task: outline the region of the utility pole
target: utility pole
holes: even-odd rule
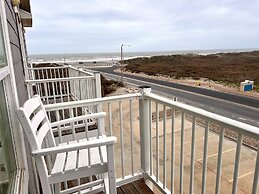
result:
[[[121,63],[120,61],[121,67],[121,82],[123,85],[123,69],[122,71],[123,65],[122,66],[123,60],[123,44],[121,44]]]
[[[123,85],[123,69],[124,61],[123,50],[123,46],[132,46],[130,45],[121,44],[121,64],[120,62],[121,66],[121,82]]]

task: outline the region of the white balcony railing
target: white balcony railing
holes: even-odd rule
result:
[[[67,112],[72,116],[76,114],[86,114],[87,106],[101,105],[107,116],[105,123],[105,131],[99,132],[117,136],[118,142],[115,147],[116,177],[118,186],[128,183],[141,178],[151,181],[155,187],[163,193],[234,193],[240,192],[256,194],[258,190],[259,166],[259,150],[258,152],[259,128],[255,127],[212,113],[156,95],[150,92],[150,88],[142,88],[140,93],[67,102],[45,105],[45,107],[49,114],[59,115]],[[70,133],[64,133],[56,129],[58,136],[58,141],[62,142],[62,139],[68,134],[75,139],[80,138],[80,135],[89,135],[84,133],[83,128],[89,126],[84,126],[80,123],[74,123],[66,127]],[[254,141],[253,148],[247,148],[247,142]],[[98,123],[98,125],[104,125],[104,123]]]
[[[139,108],[143,110],[143,126],[145,126],[145,137],[146,145],[143,160],[144,168],[147,173],[150,180],[164,193],[174,193],[174,191],[181,193],[235,193],[243,192],[256,194],[258,189],[259,167],[259,153],[258,148],[259,132],[259,128],[236,121],[207,111],[161,97],[152,93],[144,94],[144,106]],[[168,122],[168,109],[171,113],[170,118],[170,133],[168,133],[166,122]],[[153,137],[150,133],[153,124],[155,127],[155,134]],[[156,115],[154,124],[152,121],[152,113]],[[224,151],[224,146],[232,146]],[[159,107],[162,107],[162,115],[159,111]],[[201,157],[197,160],[196,153]],[[163,132],[159,133],[161,129],[161,123]],[[163,120],[159,124],[159,118]],[[240,187],[237,185],[240,179]],[[225,155],[230,152],[232,155]],[[252,161],[247,164],[247,160]],[[243,172],[240,176],[238,172]],[[171,149],[166,145],[169,144]],[[228,138],[224,138],[225,134]],[[152,111],[153,106],[155,111]],[[200,139],[203,142],[199,143]],[[162,146],[159,142],[162,141]],[[181,148],[177,149],[178,145]],[[177,128],[177,121],[179,127]],[[247,146],[252,147],[248,149]],[[163,150],[161,155],[161,149]]]
[[[97,98],[101,98],[101,88],[100,73],[91,73],[75,68],[71,66],[58,66],[56,67],[48,67],[32,68],[28,68],[29,74],[29,78],[26,82],[28,91],[30,97],[36,94],[39,94],[44,104],[50,104],[60,102],[65,102],[69,101],[90,99]]]

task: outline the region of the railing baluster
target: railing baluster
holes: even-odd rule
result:
[[[166,107],[164,104],[163,109],[163,149],[164,153],[163,160],[163,189],[167,188],[166,187]]]
[[[220,135],[218,149],[218,154],[217,169],[216,183],[215,194],[219,194],[220,192],[220,183],[221,179],[222,163],[222,154],[223,150],[224,136],[224,129],[222,126],[220,130]]]
[[[62,143],[62,132],[60,126],[58,125],[57,127],[59,139],[59,143]],[[60,121],[60,117],[59,112],[58,110],[55,111],[56,115],[56,121]]]
[[[50,86],[50,82],[46,82],[47,86],[48,96],[51,101],[51,93]]]
[[[174,165],[175,159],[174,161],[175,153],[175,149],[174,151],[175,147],[174,148],[175,144],[175,133],[174,135],[175,131],[175,109],[172,109],[172,127],[171,131],[172,129],[171,133],[172,131],[171,140],[171,194],[174,194]]]
[[[87,90],[86,91],[86,95],[87,99],[91,99],[89,97],[89,90],[90,92],[89,87],[90,89],[89,84],[89,80],[87,78],[86,82],[86,86]]]
[[[134,175],[134,140],[133,125],[133,116],[132,103],[132,99],[130,99],[130,128],[131,144],[131,167],[132,175]]]
[[[257,155],[256,164],[255,168],[253,181],[252,194],[257,194],[257,191],[259,179],[259,148],[257,148]]]
[[[61,81],[57,82],[59,83],[60,93],[60,99],[62,103],[63,101],[63,82]]]
[[[55,89],[54,82],[51,82],[52,86],[52,90],[54,101],[55,104],[56,102],[56,98]]]
[[[84,93],[83,99],[88,99],[87,96],[87,89],[89,89],[85,86],[87,86],[87,79],[85,79],[84,82],[83,87],[85,87],[85,89],[83,89]]]
[[[59,78],[61,77],[57,76],[57,74],[59,71],[59,69],[52,69],[53,77],[52,75],[53,79]]]
[[[72,133],[73,141],[76,140],[76,136],[75,138],[76,134],[75,131],[75,127],[74,122],[71,123]],[[72,118],[74,117],[74,113],[73,108],[69,108],[69,117]]]
[[[70,82],[71,94],[75,94],[73,95],[76,96],[75,81],[76,80],[71,80]]]
[[[108,107],[109,119],[109,135],[111,136],[113,134],[112,131],[112,108],[111,103],[108,103]]]
[[[82,85],[81,82],[83,80],[78,80],[78,84],[79,96],[79,100],[80,100],[84,99],[82,97],[82,93],[81,90],[82,92],[81,85]]]
[[[33,87],[31,83],[27,83],[27,88],[29,97],[30,99],[33,95],[33,88],[31,87]]]
[[[34,78],[36,79],[40,79],[40,72],[41,71],[37,70],[37,77]]]
[[[233,181],[232,194],[236,194],[237,190],[238,181],[239,167],[240,159],[241,151],[243,136],[244,135],[239,133],[238,136],[237,145],[236,152],[235,161],[234,174]]]
[[[120,118],[120,135],[121,151],[121,159],[122,175],[123,180],[125,176],[124,169],[124,135],[123,122],[123,118],[122,105],[122,101],[119,101]]]
[[[43,68],[41,71],[42,79],[44,79],[44,77]]]
[[[55,88],[57,100],[58,101],[60,93],[58,85],[59,85],[58,82],[60,81],[55,81],[54,84],[55,84]]]
[[[181,146],[180,159],[180,194],[183,194],[183,184],[184,168],[184,127],[185,115],[183,111],[181,114],[181,143],[180,148]]]
[[[53,77],[52,73],[53,71],[54,70],[50,69],[50,76],[51,80]]]
[[[87,119],[83,122],[85,122],[85,131],[86,139],[89,140],[89,132],[88,119]],[[89,149],[88,148],[88,150],[89,150]]]
[[[45,81],[44,85],[44,89],[45,93],[44,91],[46,97],[47,103],[48,105],[49,103],[49,96],[47,87],[47,83]]]
[[[40,95],[42,100],[44,100],[42,90],[42,83],[39,83],[39,95]]]
[[[69,73],[69,68],[66,68],[66,76],[69,77],[70,76]]]
[[[49,79],[48,73],[48,69],[46,69],[45,72],[46,75],[45,76],[46,79]]]
[[[156,103],[156,180],[158,183],[159,179],[159,109],[157,101]]]
[[[193,185],[194,175],[195,159],[195,147],[196,143],[195,145],[196,135],[196,118],[193,114],[192,118],[193,116],[192,125],[192,136],[191,151],[191,161],[190,176],[190,194],[193,194]]]
[[[65,77],[64,70],[66,69],[57,69],[57,70],[56,74],[57,78],[64,78]],[[72,77],[72,76],[71,75],[71,77]]]
[[[149,100],[149,128],[150,132],[149,134],[150,138],[149,136],[150,140],[150,174],[152,177],[153,173],[153,159],[152,154],[153,156],[152,152],[153,153],[152,136],[152,102],[153,101]]]
[[[66,81],[66,85],[67,93],[68,103],[70,101],[70,97],[69,86],[69,81]]]
[[[207,120],[205,126],[204,142],[203,158],[203,167],[202,182],[202,192],[200,193],[205,194],[206,192],[206,185],[207,169],[207,159],[208,159],[207,157],[208,153],[207,155],[208,149],[208,139],[209,127],[209,123]]]

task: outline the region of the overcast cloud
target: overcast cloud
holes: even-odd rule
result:
[[[259,21],[258,17],[259,5],[259,0],[199,0],[195,1],[185,0],[178,1],[166,0],[89,0],[66,0],[31,0],[31,8],[33,16],[33,28],[26,28],[26,37],[29,54],[60,53],[114,52],[118,52],[122,43],[133,45],[127,48],[128,51],[156,51],[179,50],[214,49],[228,49],[259,48]]]

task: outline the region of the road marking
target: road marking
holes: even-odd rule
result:
[[[231,148],[233,149],[229,149],[222,152],[222,154],[233,151],[234,150],[236,150],[236,148]],[[210,155],[206,158],[210,158],[218,155],[218,153],[216,153],[214,154]],[[195,161],[201,161],[204,159],[202,158],[198,159]]]
[[[250,171],[252,172],[249,172],[239,176],[238,179],[244,178],[245,177],[253,173],[254,173],[254,171]],[[233,182],[233,179],[230,179],[229,182]]]

